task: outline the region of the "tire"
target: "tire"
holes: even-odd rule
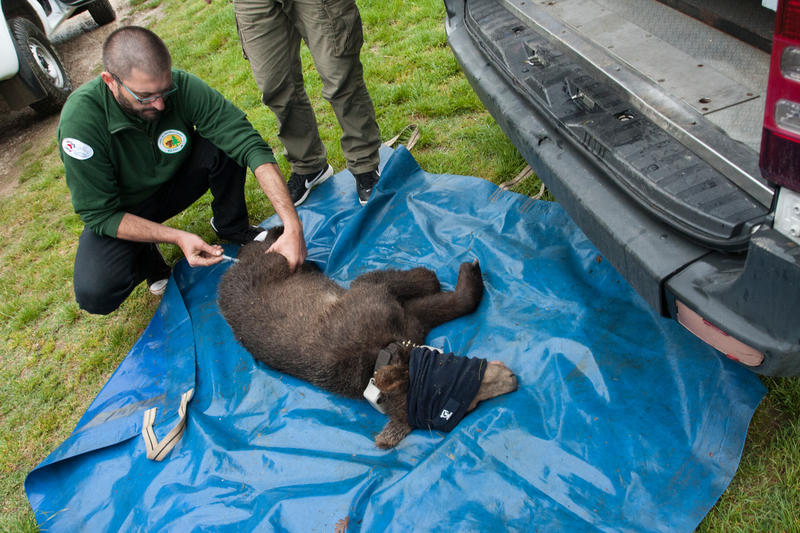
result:
[[[116,16],[115,12],[109,0],[95,0],[87,8],[94,21],[100,26],[107,24],[115,20]]]
[[[61,108],[72,89],[72,84],[60,58],[43,32],[33,23],[26,18],[15,17],[8,21],[11,32],[18,46],[19,57],[20,63],[24,62],[44,89],[46,94],[45,98],[29,106],[39,113],[46,115],[58,112]]]

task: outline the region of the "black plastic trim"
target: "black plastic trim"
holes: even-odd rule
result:
[[[464,0],[444,0],[448,15],[446,23],[448,42],[470,84],[502,129],[571,217],[600,251],[653,309],[665,316],[675,317],[674,301],[676,297],[716,326],[765,354],[762,366],[748,368],[760,374],[786,376],[800,375],[800,322],[796,319],[800,305],[800,247],[769,228],[762,228],[750,239],[747,254],[722,254],[698,245],[639,207],[608,178],[607,170],[578,149],[503,76],[498,73],[467,32],[464,25]]]
[[[682,301],[708,321],[737,339],[764,353],[765,359],[760,366],[752,369],[761,374],[777,376],[800,376],[800,320],[797,315],[800,308],[800,245],[771,228],[761,228],[752,236],[745,265],[722,254],[711,254],[694,263],[667,281],[670,303],[676,298]]]

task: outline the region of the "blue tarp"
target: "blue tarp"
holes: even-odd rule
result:
[[[26,490],[40,527],[49,531],[331,531],[338,520],[348,519],[349,531],[692,531],[729,484],[740,458],[749,421],[765,390],[756,376],[722,357],[672,321],[658,317],[603,258],[557,204],[532,200],[473,177],[427,174],[403,147],[384,151],[383,177],[366,207],[359,207],[351,174],[342,171],[315,190],[299,210],[308,240],[309,257],[342,285],[372,268],[434,268],[446,289],[454,286],[459,263],[479,258],[485,278],[485,294],[477,312],[433,330],[426,342],[458,354],[502,360],[519,376],[520,390],[483,403],[448,434],[416,430],[391,451],[377,449],[372,440],[387,420],[365,402],[338,397],[256,363],[234,339],[216,304],[216,286],[228,264],[192,269],[180,261],[150,325],[84,415],[71,436],[27,477]],[[181,392],[194,387],[185,434],[163,462],[148,461],[141,433],[143,411],[158,406],[155,428],[159,439],[176,423]]]

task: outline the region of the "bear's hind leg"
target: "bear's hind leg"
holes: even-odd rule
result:
[[[482,297],[483,287],[480,267],[477,260],[470,263],[462,263],[459,272],[458,280],[455,290],[451,292],[444,292],[408,300],[404,305],[406,313],[416,318],[423,327],[426,333],[436,326],[472,312],[476,309]]]
[[[435,294],[440,291],[440,285],[435,273],[430,269],[420,267],[408,270],[376,270],[358,276],[351,284],[351,288],[372,284],[376,284],[386,287],[393,296],[402,301],[427,295]]]

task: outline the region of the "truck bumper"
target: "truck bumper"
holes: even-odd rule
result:
[[[796,319],[800,304],[800,248],[773,230],[760,230],[751,240],[747,254],[725,255],[700,246],[651,216],[632,202],[592,159],[564,135],[495,69],[467,31],[464,22],[464,0],[444,0],[447,11],[446,30],[449,44],[468,81],[504,132],[578,226],[653,309],[665,316],[677,318],[676,298],[722,331],[763,354],[763,361],[750,369],[765,375],[800,375],[800,320]]]

